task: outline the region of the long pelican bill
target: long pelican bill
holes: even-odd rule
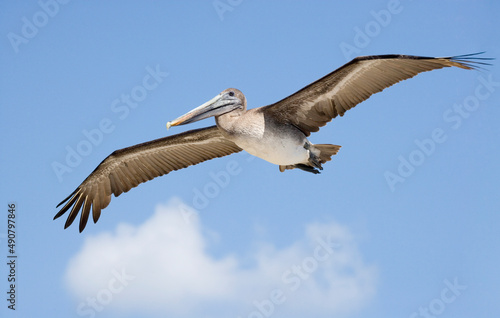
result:
[[[192,110],[185,114],[172,121],[167,122],[166,126],[168,130],[172,126],[176,126],[191,123],[197,121],[213,116],[214,112],[217,108],[219,106],[217,102],[218,102],[222,99],[220,94],[210,100]]]

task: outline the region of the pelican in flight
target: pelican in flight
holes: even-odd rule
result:
[[[324,163],[339,151],[340,146],[328,144],[313,144],[306,138],[337,116],[343,116],[345,112],[385,88],[423,72],[446,67],[458,67],[464,69],[476,69],[486,58],[476,57],[476,54],[437,58],[405,55],[386,55],[357,57],[336,70],[287,97],[273,104],[259,108],[247,109],[246,99],[242,92],[233,88],[226,89],[209,101],[168,123],[167,128],[187,124],[214,116],[216,125],[205,128],[192,130],[115,151],[101,162],[93,172],[64,200],[58,206],[65,204],[53,219],[59,218],[70,209],[64,228],[71,225],[80,211],[79,231],[84,231],[91,209],[94,223],[98,221],[102,210],[109,205],[112,193],[116,197],[146,181],[211,159],[226,156],[243,150],[278,166],[281,172],[296,168],[317,174]]]

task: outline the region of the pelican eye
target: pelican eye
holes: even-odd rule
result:
[[[232,91],[230,91],[229,94],[229,96],[233,97],[234,96],[234,92]]]

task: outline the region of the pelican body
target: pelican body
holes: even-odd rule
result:
[[[448,67],[472,69],[489,64],[475,54],[439,58],[401,55],[384,55],[359,57],[291,95],[271,105],[247,110],[246,99],[242,92],[234,88],[226,89],[207,102],[174,120],[167,123],[167,128],[187,124],[214,116],[217,125],[189,131],[115,151],[101,162],[95,170],[64,200],[58,206],[65,204],[53,219],[58,218],[70,209],[65,228],[71,225],[80,211],[80,233],[85,228],[91,209],[94,223],[100,218],[101,210],[108,206],[112,195],[117,196],[144,182],[173,171],[211,159],[224,156],[244,150],[253,155],[279,166],[280,172],[296,168],[316,174],[323,169],[322,165],[338,152],[341,146],[328,144],[314,144],[307,140],[309,136],[337,116],[343,116],[345,112],[378,92],[398,82],[412,77],[422,72]]]
[[[242,92],[234,88],[228,88],[209,101],[173,121],[167,123],[167,128],[174,126],[187,124],[210,117],[215,116],[217,126],[225,138],[233,142],[242,149],[255,156],[280,166],[280,170],[297,168],[314,173],[319,173],[318,169],[322,169],[321,164],[329,160],[332,155],[336,154],[340,146],[334,145],[313,145],[307,138],[305,133],[291,123],[282,123],[277,118],[266,112],[264,108],[246,109],[246,99]]]

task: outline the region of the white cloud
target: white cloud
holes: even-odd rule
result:
[[[168,205],[158,205],[151,218],[140,226],[119,225],[114,233],[104,233],[88,238],[80,252],[70,261],[66,274],[67,284],[78,300],[77,313],[85,317],[93,317],[101,312],[112,313],[141,313],[142,318],[146,315],[163,317],[170,315],[190,317],[267,317],[275,313],[279,316],[320,316],[355,312],[369,300],[375,291],[376,269],[363,263],[354,239],[347,228],[336,223],[307,225],[304,236],[286,248],[276,249],[271,243],[261,242],[251,256],[254,266],[246,266],[233,254],[218,259],[207,252],[207,246],[211,241],[194,211],[178,200],[172,200]]]

